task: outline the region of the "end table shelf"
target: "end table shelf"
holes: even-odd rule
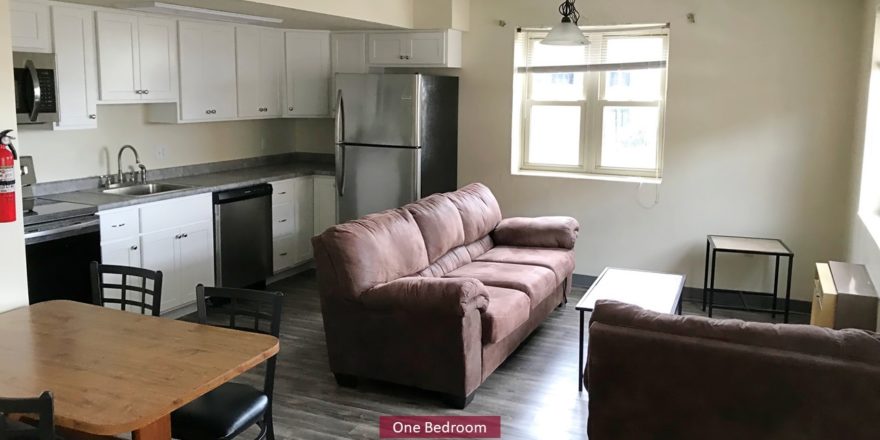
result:
[[[779,239],[713,235],[707,235],[703,299],[702,308],[705,312],[708,302],[708,316],[712,317],[714,309],[742,310],[746,311],[771,313],[774,318],[777,313],[783,313],[785,324],[789,319],[791,285],[794,253]],[[739,290],[719,289],[715,287],[716,259],[718,253],[731,253],[769,256],[775,258],[774,283],[772,292],[748,292]],[[784,309],[780,311],[777,307],[779,288],[780,263],[783,257],[788,258],[788,265]],[[714,297],[716,292],[735,293],[739,295],[743,303],[742,307],[715,304]],[[768,309],[760,309],[749,307],[745,301],[744,294],[772,298],[772,306]]]

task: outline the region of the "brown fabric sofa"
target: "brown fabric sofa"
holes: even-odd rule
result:
[[[590,319],[588,363],[584,379],[589,391],[588,437],[595,440],[632,439],[770,439],[779,440],[880,439],[880,335],[860,330],[833,330],[803,325],[768,324],[659,314],[617,302],[599,301]]]
[[[499,205],[489,189],[481,184],[472,184],[454,192],[433,195],[402,208],[386,211],[332,227],[312,239],[330,364],[339,384],[354,385],[358,377],[377,379],[444,393],[455,406],[465,407],[476,389],[565,298],[571,287],[574,259],[573,250],[579,227],[575,220],[567,217],[513,218],[503,220]]]

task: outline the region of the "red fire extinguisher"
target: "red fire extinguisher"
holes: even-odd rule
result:
[[[8,134],[13,130],[5,130],[0,133],[0,223],[7,223],[16,221],[16,203],[15,180],[15,162],[17,159],[17,153],[12,143],[13,137]]]

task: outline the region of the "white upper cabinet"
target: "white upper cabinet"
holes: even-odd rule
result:
[[[9,0],[11,35],[13,51],[52,53],[52,49],[50,9],[48,2],[43,1]]]
[[[333,33],[331,36],[331,46],[332,68],[333,73],[368,73],[366,50],[366,33]]]
[[[52,9],[52,23],[56,61],[56,76],[58,99],[58,121],[55,125],[55,129],[97,128],[97,111],[98,87],[94,16],[93,10],[79,7],[54,5]]]
[[[98,11],[97,20],[100,89],[101,102],[167,102],[177,99],[177,41],[174,20],[141,16],[134,14],[115,13]]]
[[[384,32],[378,32],[370,33],[368,39],[368,65],[377,66],[447,67],[456,68],[461,67],[461,32],[454,30],[446,30],[444,31]]]
[[[261,118],[280,117],[282,113],[282,95],[284,67],[284,33],[273,29],[248,26],[237,26],[235,30],[236,72],[237,78],[238,116],[244,118]]]
[[[286,63],[286,70],[285,97],[286,105],[284,115],[291,117],[325,117],[329,115],[329,92],[331,76],[330,33],[321,31],[289,31],[285,33]]]
[[[199,121],[235,118],[237,114],[236,77],[235,29],[234,25],[179,21],[180,71],[180,121]]]

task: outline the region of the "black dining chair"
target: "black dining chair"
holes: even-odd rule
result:
[[[134,310],[146,315],[148,310],[152,316],[159,316],[161,307],[161,296],[163,277],[162,271],[155,271],[134,267],[102,264],[92,261],[91,266],[93,304],[103,306],[110,304],[118,304],[122,310]],[[106,295],[108,290],[119,291],[119,297]]]
[[[6,440],[23,439],[53,440],[55,437],[53,395],[46,390],[37,398],[0,398],[0,439]],[[36,426],[13,420],[7,417],[14,414],[26,414],[30,416],[36,414],[38,418]]]
[[[264,384],[262,390],[246,384],[227,382],[177,410],[171,413],[172,437],[183,440],[232,439],[256,423],[260,429],[257,439],[274,440],[272,409],[276,355],[266,361]],[[239,330],[261,333],[279,337],[283,293],[240,289],[206,287],[200,284],[197,288],[197,298],[198,318],[200,323]],[[223,304],[211,307],[212,316],[209,316],[208,297],[215,303]],[[214,312],[227,317],[221,321],[213,316]]]

